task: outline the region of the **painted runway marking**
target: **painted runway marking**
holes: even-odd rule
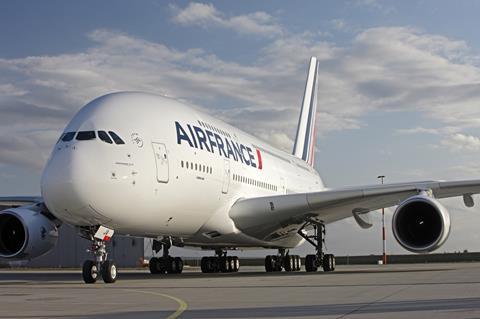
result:
[[[166,294],[140,290],[130,289],[123,289],[124,291],[133,292],[158,296],[164,297],[176,301],[179,306],[177,310],[172,314],[165,319],[175,319],[179,317],[188,307],[188,304],[184,301],[174,296],[168,295]]]

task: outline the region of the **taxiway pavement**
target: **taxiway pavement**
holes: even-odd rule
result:
[[[203,274],[197,269],[187,269],[182,275],[150,275],[147,270],[119,270],[118,282],[111,284],[98,283],[90,285],[84,284],[81,280],[80,270],[0,270],[0,318],[157,318],[388,318],[480,318],[480,263],[452,263],[446,264],[377,265],[365,266],[338,266],[334,273],[307,273],[303,272],[287,273],[265,273],[261,267],[244,267],[236,274]]]

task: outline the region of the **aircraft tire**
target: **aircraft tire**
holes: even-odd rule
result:
[[[102,265],[102,277],[104,282],[107,283],[113,283],[116,281],[117,277],[117,270],[116,266],[114,262],[110,260],[106,260]]]
[[[85,283],[91,284],[96,282],[97,281],[98,273],[97,265],[94,261],[90,260],[86,260],[83,264],[82,269],[82,276]]]
[[[307,255],[305,259],[305,268],[306,272],[316,272],[318,268],[316,264],[317,255]]]

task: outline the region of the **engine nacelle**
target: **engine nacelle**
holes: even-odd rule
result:
[[[49,219],[39,212],[25,208],[12,208],[0,212],[0,258],[13,259],[31,259],[43,255],[52,249],[56,244],[58,236],[58,231],[56,225]]]
[[[409,198],[400,204],[394,213],[392,222],[393,234],[401,246],[410,251],[417,253],[430,252],[440,247],[446,240],[450,232],[450,218],[447,209],[439,202],[435,199],[424,195],[418,195]]]

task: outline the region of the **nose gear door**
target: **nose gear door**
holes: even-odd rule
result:
[[[161,143],[152,142],[153,149],[155,158],[156,170],[157,181],[160,183],[168,183],[169,179],[169,164],[167,150],[165,144]]]

